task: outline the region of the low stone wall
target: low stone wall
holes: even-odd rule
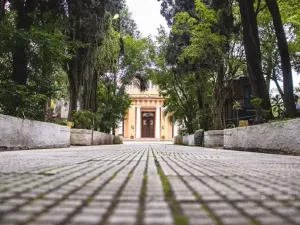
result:
[[[295,119],[293,120],[283,121],[266,124],[244,127],[224,130],[224,148],[229,149],[256,151],[275,153],[300,154],[300,119]]]
[[[183,136],[182,135],[178,135],[174,137],[174,144],[177,145],[182,145],[183,141]]]
[[[112,135],[96,131],[92,132],[91,130],[79,129],[71,129],[71,145],[85,146],[98,145],[109,145],[114,144],[114,136]],[[92,135],[93,137],[93,143],[92,140]]]
[[[195,134],[182,136],[183,135],[178,135],[174,137],[174,144],[179,145],[196,146],[201,146],[202,132],[203,131],[197,131]],[[200,143],[195,143],[198,141]],[[200,137],[200,140],[196,140],[199,139]]]
[[[213,130],[205,132],[204,133],[204,147],[212,147],[210,148],[217,147],[223,147],[224,143],[224,131],[222,130]]]
[[[194,133],[193,135],[189,135],[185,136],[182,137],[182,144],[185,145],[191,146],[195,146],[195,138]]]
[[[70,147],[70,129],[71,128],[54,124],[36,121],[29,120],[25,120],[18,118],[4,115],[0,115],[0,150],[6,150],[29,149],[57,148]]]

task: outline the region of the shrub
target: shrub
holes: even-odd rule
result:
[[[123,144],[123,140],[121,136],[114,136],[113,144]]]
[[[91,129],[94,124],[96,124],[96,121],[94,121],[96,117],[95,118],[95,114],[88,110],[82,110],[80,111],[74,112],[72,119],[74,123],[74,128],[83,129]]]
[[[66,126],[67,126],[67,122],[68,124],[67,120],[60,119],[56,119],[55,121],[54,119],[54,123],[59,125]]]

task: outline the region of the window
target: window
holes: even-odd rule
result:
[[[154,117],[154,113],[143,113],[143,117]]]
[[[251,86],[247,85],[248,86],[244,86],[244,107],[249,108],[251,107],[251,101],[252,91]]]

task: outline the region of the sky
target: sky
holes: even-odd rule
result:
[[[167,24],[164,18],[161,16],[160,11],[160,5],[161,3],[156,0],[126,0],[128,6],[133,15],[133,18],[136,22],[138,26],[139,31],[144,35],[142,36],[150,36],[148,35],[156,36],[157,32],[157,28],[159,28],[161,24],[162,25],[167,28]]]

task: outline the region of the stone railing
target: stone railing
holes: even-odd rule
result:
[[[87,130],[81,129],[71,129],[71,145],[85,146],[98,145],[109,145],[114,144],[114,136],[112,135],[96,131]]]
[[[204,132],[204,147],[209,147],[213,148],[216,147],[223,147],[224,143],[224,130],[209,130],[211,131]]]
[[[185,145],[191,146],[195,146],[195,137],[193,133],[192,135],[190,135],[182,136],[182,144]]]
[[[179,135],[175,137],[174,138],[174,144],[185,145],[192,146],[196,146],[215,147],[222,147],[223,145],[224,135],[224,131],[222,130],[215,130],[204,132],[202,131],[204,130],[200,130],[195,132],[195,133],[196,134],[183,136]],[[203,135],[204,133],[204,137],[203,139]]]
[[[282,121],[258,125],[222,130],[213,130],[204,132],[204,147],[215,148],[221,147],[226,149],[273,153],[300,155],[300,119],[294,119],[292,120]],[[174,138],[174,144],[194,146],[196,142],[196,133],[195,135],[181,136],[179,135]]]
[[[236,128],[232,129],[226,129],[224,132],[224,148],[229,149],[243,150],[252,151],[260,151],[274,153],[279,153],[277,152],[285,153],[300,154],[300,119],[292,119],[294,120],[283,121],[252,126]]]
[[[23,119],[18,118],[4,115],[0,115],[0,150],[5,150],[28,149],[35,149],[69,147],[70,145],[70,129],[69,127],[48,123]]]

